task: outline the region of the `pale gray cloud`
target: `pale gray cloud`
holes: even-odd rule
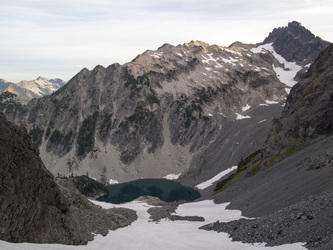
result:
[[[2,37],[0,41],[0,77],[13,82],[25,79],[32,79],[42,75],[46,77],[59,77],[67,80],[77,73],[81,68],[86,67],[90,69],[99,64],[107,66],[115,62],[124,63],[130,60],[147,49],[156,49],[164,43],[170,43],[175,45],[193,40],[201,40],[211,44],[226,46],[237,40],[247,43],[254,43],[261,42],[273,28],[287,25],[291,21],[296,20],[300,22],[315,34],[329,41],[333,41],[333,2],[325,0],[312,1],[308,0],[282,0],[278,1],[266,0],[239,0],[229,1],[211,0],[203,1],[193,0],[175,1],[145,0],[141,1],[127,0],[118,1],[102,0],[60,0],[56,1],[34,0],[14,0],[8,1],[0,0],[0,33]]]

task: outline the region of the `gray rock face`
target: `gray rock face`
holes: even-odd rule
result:
[[[30,101],[24,110],[8,114],[9,119],[18,123],[24,122],[30,132],[40,139],[41,157],[53,174],[66,174],[71,173],[82,175],[88,171],[90,176],[100,179],[102,170],[106,169],[106,178],[121,181],[127,181],[143,177],[151,178],[162,177],[171,173],[177,174],[183,173],[190,168],[193,157],[198,157],[218,138],[224,135],[222,130],[240,115],[245,113],[246,107],[258,107],[267,101],[283,101],[287,94],[285,90],[286,85],[278,79],[276,68],[288,71],[270,51],[259,52],[255,49],[260,45],[236,43],[227,48],[195,41],[176,46],[166,44],[155,51],[146,51],[131,62],[122,65],[114,64],[106,68],[98,66],[91,71],[84,69],[75,76],[62,88],[50,96]],[[297,31],[291,30],[291,34]]]
[[[136,219],[136,214],[134,211],[122,210],[120,211],[116,210],[105,211],[100,208],[95,206],[79,194],[73,183],[69,182],[62,182],[58,185],[51,174],[44,166],[38,155],[38,148],[31,141],[25,130],[8,122],[2,113],[0,113],[0,176],[1,180],[0,187],[0,214],[1,218],[0,225],[0,239],[13,242],[59,243],[64,244],[84,244],[93,239],[92,233],[107,235],[109,229],[115,229],[129,224]]]

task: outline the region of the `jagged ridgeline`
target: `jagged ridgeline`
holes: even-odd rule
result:
[[[227,48],[200,42],[192,42],[176,46],[166,44],[154,51],[148,50],[125,65],[113,64],[106,68],[98,66],[91,71],[84,69],[75,76],[63,87],[51,95],[32,100],[21,110],[16,109],[7,114],[10,119],[27,127],[36,143],[40,145],[41,157],[53,174],[84,174],[88,171],[90,176],[100,179],[102,169],[106,169],[107,178],[122,181],[145,177],[153,178],[182,173],[190,168],[192,158],[199,155],[218,138],[223,134],[227,123],[233,121],[244,111],[243,106],[256,107],[268,100],[278,102],[284,100],[287,94],[286,90],[298,71],[292,70],[274,52],[277,30],[269,36],[269,43],[252,45],[237,42]],[[308,68],[303,59],[318,53],[318,45],[325,47],[327,43],[311,34],[306,37],[316,41],[314,51],[304,47],[299,49],[303,56],[302,61],[292,57],[299,71]],[[283,29],[296,40],[300,37],[297,32],[308,31],[299,25],[293,23]],[[281,72],[292,77],[287,81],[281,77]],[[280,50],[283,58],[286,51]]]

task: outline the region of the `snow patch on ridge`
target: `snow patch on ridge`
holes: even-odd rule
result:
[[[248,104],[244,107],[242,107],[242,111],[244,112],[250,109],[252,107]]]
[[[195,186],[197,188],[201,190],[205,189],[210,186],[214,184],[213,183],[217,181],[222,178],[222,177],[235,170],[236,168],[237,170],[237,166],[233,166],[233,167],[227,169],[218,174],[212,178]]]
[[[258,48],[253,48],[250,50],[254,53],[266,53],[268,52],[272,54],[283,67],[276,67],[272,65],[274,71],[275,71],[276,75],[280,81],[290,87],[292,87],[298,82],[294,80],[294,79],[297,73],[298,72],[303,68],[294,62],[289,62],[275,51],[273,47],[273,43],[267,43],[269,44],[264,44],[257,47]]]
[[[275,101],[265,100],[265,103],[268,104],[277,104],[280,102]]]
[[[163,52],[158,53],[158,52],[153,53],[155,54],[150,55],[151,57],[160,58],[162,56]]]
[[[235,59],[231,57],[229,57],[229,59],[224,58],[220,58],[226,63],[228,63],[233,65],[234,67],[236,65],[235,62],[239,62],[239,60],[237,59]]]
[[[252,117],[250,116],[244,116],[240,114],[236,113],[235,114],[237,115],[236,120],[248,119]]]

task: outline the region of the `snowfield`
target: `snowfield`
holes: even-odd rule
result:
[[[195,186],[197,188],[201,190],[205,189],[210,186],[214,184],[213,183],[219,180],[224,176],[233,171],[237,169],[237,166],[233,166],[233,167],[227,169],[218,174],[212,178]]]
[[[180,177],[181,173],[179,174],[170,174],[163,177],[164,179],[173,180],[178,179]]]
[[[236,113],[235,114],[237,115],[236,120],[249,119],[252,117],[250,116],[244,116],[240,114]]]
[[[270,43],[268,44],[264,44],[250,50],[254,53],[266,53],[268,52],[272,54],[283,67],[276,67],[272,65],[274,71],[275,71],[276,75],[280,81],[290,87],[292,87],[298,82],[294,80],[294,79],[298,71],[299,71],[303,68],[294,62],[289,62],[275,51],[272,45],[274,43]]]
[[[94,250],[111,249],[124,249],[128,250],[135,249],[142,249],[146,250],[159,249],[159,250],[168,249],[178,250],[183,249],[226,249],[230,250],[249,249],[306,249],[301,245],[305,243],[298,243],[266,248],[265,243],[255,244],[244,244],[240,242],[234,242],[229,238],[227,233],[219,233],[212,231],[199,230],[199,227],[216,221],[225,222],[242,218],[240,211],[226,209],[228,203],[220,204],[215,204],[211,199],[202,201],[183,204],[178,207],[175,214],[183,216],[201,216],[205,218],[204,222],[177,221],[163,220],[159,222],[153,222],[149,220],[149,215],[147,211],[151,206],[144,202],[135,201],[121,205],[92,201],[94,204],[99,205],[106,209],[116,207],[125,207],[137,211],[138,219],[129,226],[115,231],[110,231],[108,235],[104,237],[100,235],[95,236],[94,241],[90,242],[85,246],[69,246],[57,244],[49,244],[11,243],[0,241],[0,249],[15,250],[70,249],[90,249]]]

